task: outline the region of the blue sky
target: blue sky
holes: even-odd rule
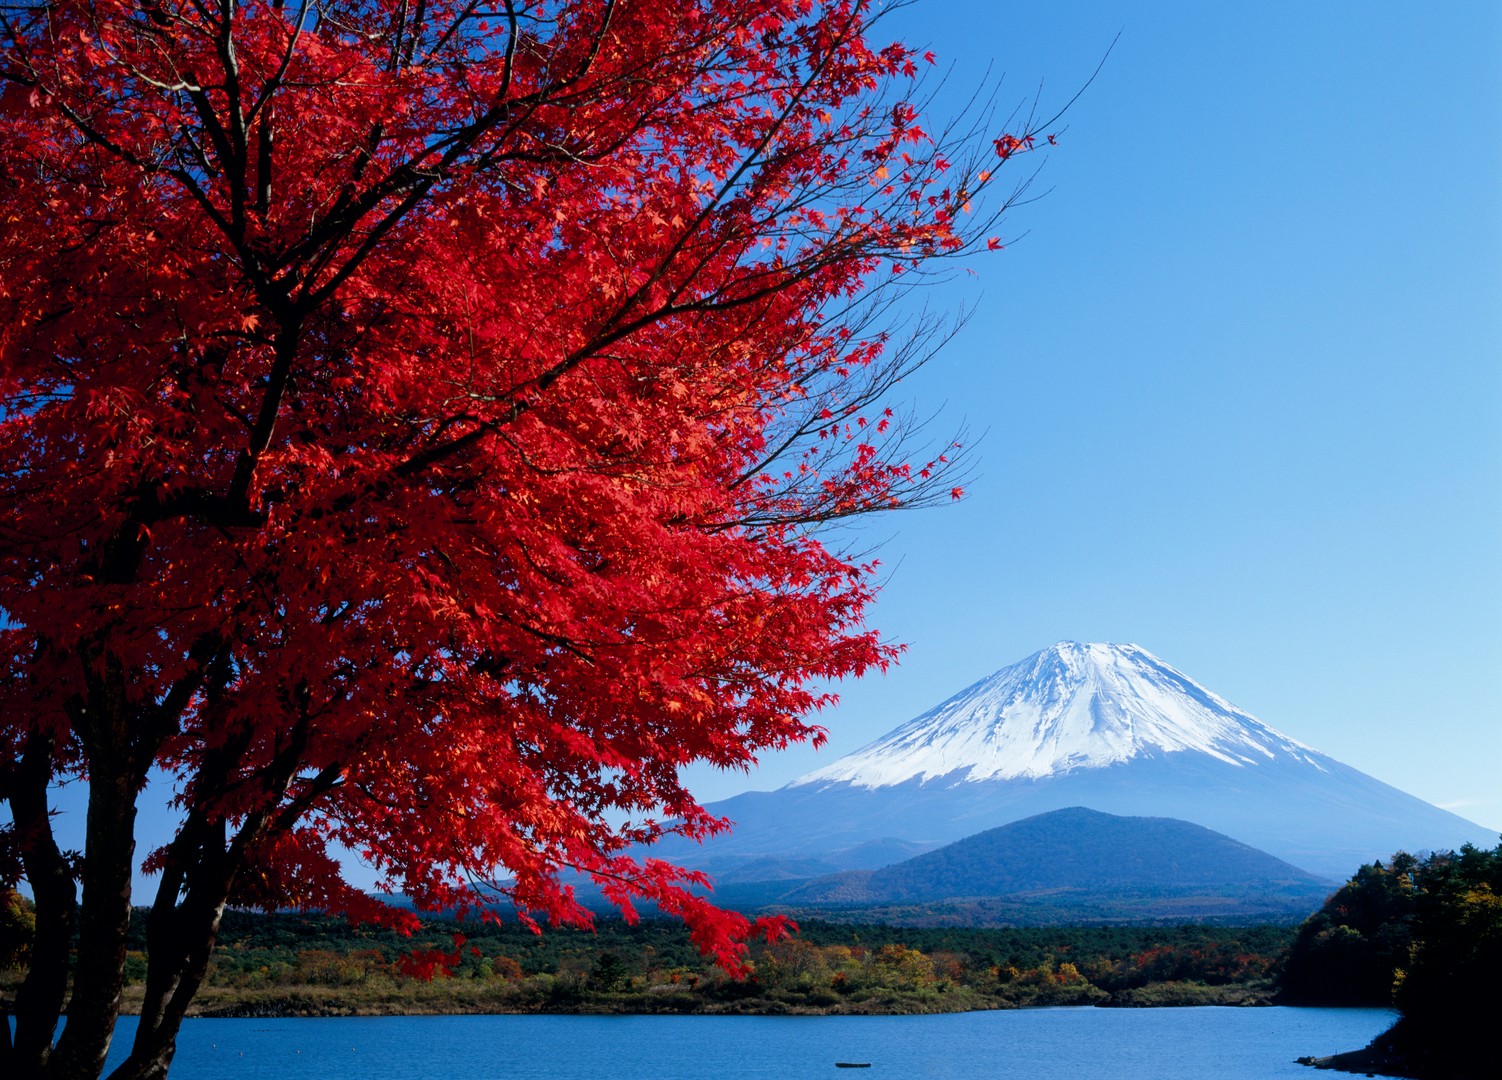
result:
[[[1067,114],[1057,150],[1014,165],[1041,165],[1042,200],[1013,212],[1004,231],[1020,240],[924,298],[932,305],[975,304],[975,316],[942,356],[901,389],[920,407],[987,434],[974,453],[980,475],[961,505],[886,517],[866,527],[893,572],[872,623],[911,647],[898,670],[841,687],[844,705],[824,716],[829,746],[776,755],[752,776],[694,774],[702,797],[775,786],[866,742],[979,678],[1060,639],[1135,641],[1271,725],[1387,782],[1502,830],[1502,159],[1502,4],[1023,4],[928,0],[893,16],[888,34],[936,51],[953,69],[939,115],[991,72],[1008,107],[1041,91],[1044,107],[1066,102],[1121,33],[1098,79]]]

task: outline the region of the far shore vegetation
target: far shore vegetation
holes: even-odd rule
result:
[[[797,936],[753,947],[749,976],[734,980],[700,955],[682,924],[655,919],[631,926],[618,919],[601,920],[594,931],[550,930],[539,936],[513,923],[468,925],[430,919],[414,937],[321,915],[230,913],[193,1013],[203,1016],[319,1016],[480,1013],[607,1013],[878,1014],[943,1012],[1042,1005],[1257,1005],[1271,1002],[1280,959],[1298,930],[1292,926],[1070,927],[999,929],[931,929],[802,922]],[[137,925],[128,961],[125,1013],[140,1007],[145,971],[144,928]],[[19,971],[0,976],[0,995],[13,997]],[[24,918],[24,901],[15,898],[11,922]]]

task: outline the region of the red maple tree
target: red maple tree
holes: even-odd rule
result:
[[[865,623],[873,569],[813,531],[834,518],[949,497],[948,460],[918,461],[882,397],[943,335],[933,323],[897,344],[880,321],[896,274],[974,245],[992,218],[970,212],[997,163],[986,136],[966,159],[920,128],[910,50],[869,44],[867,3],[843,0],[9,0],[0,10],[0,628],[0,790],[15,820],[0,846],[0,884],[28,881],[38,925],[1,1068],[8,1077],[99,1075],[123,987],[137,800],[153,768],[176,777],[181,828],[147,863],[161,874],[148,922],[149,968],[140,1026],[120,1077],[163,1076],[227,904],[304,905],[375,920],[404,918],[345,884],[330,849],[353,848],[421,906],[476,906],[497,895],[541,919],[587,922],[559,873],[587,874],[623,909],[642,899],[687,919],[700,945],[733,967],[754,925],[701,899],[695,874],[629,853],[670,831],[698,837],[721,828],[679,783],[683,765],[747,766],[759,751],[821,736],[805,719],[826,700],[819,683],[888,663],[895,653]],[[70,778],[88,784],[87,848],[81,859],[60,851],[49,820],[51,785]],[[56,1038],[73,934],[77,957],[66,1030]]]

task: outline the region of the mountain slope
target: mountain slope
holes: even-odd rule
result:
[[[1200,826],[1175,819],[1115,816],[1077,807],[1049,812],[976,834],[915,858],[862,875],[861,900],[868,903],[923,902],[962,897],[992,897],[1061,890],[1239,895],[1251,890],[1292,889],[1317,905],[1329,891],[1329,883],[1267,854]],[[823,895],[848,903],[857,874],[849,873],[808,883],[787,899],[813,901]]]

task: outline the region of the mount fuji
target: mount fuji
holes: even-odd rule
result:
[[[751,792],[708,806],[735,823],[733,831],[704,845],[674,845],[668,856],[708,870],[723,882],[809,876],[813,872],[877,868],[988,829],[1054,810],[1077,806],[1117,815],[1177,818],[1209,828],[1315,874],[1340,881],[1361,865],[1403,848],[1412,851],[1495,844],[1497,834],[1368,776],[1266,725],[1136,645],[1061,642],[980,681],[853,753],[771,792]]]

